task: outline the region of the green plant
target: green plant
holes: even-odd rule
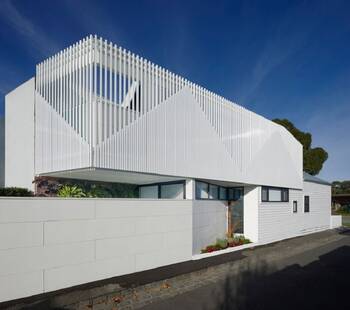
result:
[[[228,240],[226,239],[217,239],[216,242],[216,247],[217,245],[220,249],[224,249],[227,248],[228,244]]]
[[[102,187],[96,185],[92,185],[90,189],[87,193],[86,196],[90,198],[111,198],[112,196],[110,192],[106,189]]]
[[[0,188],[0,196],[11,196],[24,197],[28,197],[33,196],[33,192],[25,188],[13,187],[3,187],[5,188]]]
[[[57,195],[60,197],[71,197],[78,198],[85,197],[86,195],[83,190],[83,189],[78,186],[74,185],[62,185],[58,191]]]

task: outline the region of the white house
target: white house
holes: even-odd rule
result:
[[[0,117],[0,187],[4,187],[4,180],[5,174],[4,170],[5,160],[4,155],[5,157],[5,122],[4,117]]]
[[[220,238],[224,237],[230,222],[235,233],[241,233],[256,243],[262,244],[331,228],[331,188],[329,183],[303,173],[303,146],[283,127],[152,63],[122,48],[94,36],[89,36],[37,65],[35,77],[21,85],[6,96],[6,114],[5,185],[33,188],[32,180],[38,176],[138,184],[140,201],[152,199],[159,200],[166,199],[163,204],[192,200],[192,233],[186,237],[192,240],[192,254],[200,253],[200,249]]]

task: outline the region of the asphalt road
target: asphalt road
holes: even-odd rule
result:
[[[350,291],[350,231],[344,233],[344,238],[303,253],[278,260],[278,258],[272,265],[260,258],[261,263],[250,270],[228,277],[223,281],[217,282],[171,298],[153,303],[141,309],[146,310],[208,309],[288,309],[338,309],[350,309],[349,295]]]

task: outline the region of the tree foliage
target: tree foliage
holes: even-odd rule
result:
[[[350,180],[346,180],[344,181],[334,181],[332,184],[332,190],[333,194],[350,194]]]
[[[302,144],[303,148],[303,170],[308,173],[312,175],[317,175],[321,170],[325,161],[328,159],[328,154],[323,148],[319,147],[312,148],[312,137],[311,133],[304,132],[295,127],[294,124],[287,119],[274,119],[273,121],[278,124],[284,127]]]

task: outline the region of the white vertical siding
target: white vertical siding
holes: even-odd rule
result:
[[[212,143],[222,145],[222,156],[227,157],[232,167],[230,175],[226,172],[227,168],[223,167],[216,173],[218,179],[258,184],[279,185],[297,188],[302,188],[302,147],[284,128],[254,113],[192,83],[130,52],[99,38],[90,36],[38,65],[36,76],[37,81],[36,86],[38,114],[36,118],[36,163],[36,174],[47,173],[52,171],[92,167],[177,175],[184,170],[187,177],[199,177],[191,168],[195,163],[188,160],[191,155],[193,145],[207,145],[207,139],[191,135],[191,131],[196,130],[200,132],[203,128],[194,128],[195,116],[186,113],[193,101],[198,107],[198,111],[215,133]],[[185,102],[179,102],[180,98],[175,99],[173,107],[160,108],[168,104],[169,100],[185,90],[190,91]],[[203,166],[207,164],[200,152],[195,160]],[[169,120],[177,118],[176,131],[169,127]],[[201,177],[212,178],[214,169],[208,169],[205,175]],[[273,165],[275,173],[270,173]],[[203,153],[212,152],[210,148]]]

